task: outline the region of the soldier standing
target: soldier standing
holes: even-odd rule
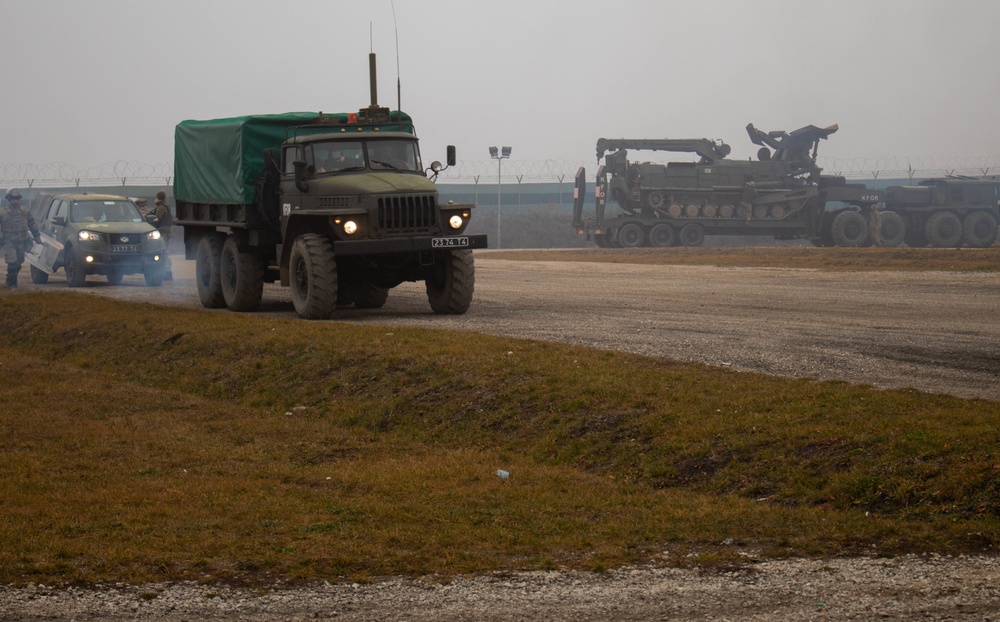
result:
[[[33,237],[35,243],[41,244],[40,234],[34,219],[28,210],[22,208],[21,203],[22,196],[19,190],[11,188],[6,195],[7,205],[0,209],[0,244],[7,266],[6,287],[11,288],[16,288],[18,274],[25,257],[25,252],[31,249]]]
[[[149,219],[152,225],[158,229],[164,242],[166,248],[165,257],[165,269],[164,280],[168,281],[172,281],[172,267],[169,252],[170,239],[173,221],[169,206],[167,205],[165,192],[161,190],[157,192],[154,206],[149,213]]]

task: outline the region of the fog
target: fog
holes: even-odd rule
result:
[[[368,52],[378,54],[380,104],[407,111],[415,120],[425,160],[443,159],[446,144],[456,144],[460,161],[489,163],[488,146],[512,146],[511,167],[519,161],[595,162],[594,145],[598,137],[723,139],[733,147],[733,158],[756,153],[743,128],[751,122],[763,130],[792,130],[802,126],[839,124],[840,130],[821,145],[821,156],[849,161],[996,162],[1000,153],[1000,117],[997,113],[1000,3],[989,1],[882,0],[805,2],[723,0],[715,2],[644,0],[549,2],[510,0],[502,2],[375,0],[370,2],[227,0],[3,0],[0,4],[8,39],[2,56],[5,93],[0,154],[8,182],[18,166],[86,168],[119,161],[171,166],[174,126],[182,120],[307,110],[352,111],[369,104]]]

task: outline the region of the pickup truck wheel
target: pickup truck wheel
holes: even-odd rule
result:
[[[962,223],[963,234],[962,241],[968,246],[974,248],[986,248],[991,246],[997,240],[998,232],[998,224],[994,217],[989,213],[984,211],[974,211],[965,216]]]
[[[897,213],[893,211],[878,211],[873,214],[872,222],[875,240],[878,246],[883,247],[897,247],[901,245],[905,239],[906,231],[905,223],[902,217]]]
[[[70,248],[66,250],[66,258],[64,267],[68,286],[73,287],[81,287],[85,285],[86,277],[86,269],[82,263],[82,258],[79,258],[74,250]]]
[[[226,305],[230,310],[239,312],[255,310],[261,302],[263,291],[263,265],[260,258],[250,253],[241,251],[236,237],[229,236],[223,246],[220,259],[220,278],[223,297]]]
[[[925,230],[927,238],[932,246],[943,248],[955,248],[960,245],[962,236],[962,224],[958,217],[952,212],[945,211],[935,213],[928,219]]]
[[[217,235],[210,235],[202,238],[198,244],[196,259],[196,282],[200,301],[205,308],[221,308],[226,306],[222,290],[220,271],[221,251],[223,244],[222,238]]]
[[[387,300],[389,293],[388,289],[376,286],[372,284],[355,284],[350,289],[350,299],[358,309],[374,309],[383,307]]]
[[[843,211],[834,218],[831,227],[831,234],[833,242],[839,247],[861,247],[866,243],[869,237],[868,223],[862,215],[855,211]]]
[[[299,316],[305,319],[329,319],[336,309],[337,295],[337,266],[332,244],[328,238],[317,234],[306,234],[296,238],[291,251],[289,269],[291,280],[291,295],[294,307]]]
[[[120,269],[110,268],[105,276],[109,284],[114,285],[120,284],[123,280],[124,274]]]
[[[471,250],[458,250],[444,253],[440,261],[435,263],[433,275],[425,280],[425,287],[430,305],[434,312],[440,314],[464,314],[471,304],[474,288],[475,276],[474,259]]]
[[[39,284],[45,284],[48,282],[49,274],[38,268],[32,265],[30,267],[30,274],[32,283]]]

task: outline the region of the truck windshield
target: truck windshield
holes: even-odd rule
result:
[[[335,141],[311,143],[306,149],[306,162],[314,166],[316,174],[366,170],[388,170],[423,173],[416,142],[411,140],[385,139],[362,141]]]
[[[143,222],[143,218],[133,203],[126,201],[106,200],[74,201],[70,214],[71,222]]]

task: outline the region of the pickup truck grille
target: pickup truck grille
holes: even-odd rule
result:
[[[378,202],[378,226],[386,234],[421,232],[427,232],[433,229],[437,223],[436,218],[437,212],[436,195],[406,195],[379,197]]]
[[[110,241],[112,245],[119,246],[129,246],[137,248],[142,242],[145,236],[145,233],[131,233],[127,234],[115,233],[110,234]]]

